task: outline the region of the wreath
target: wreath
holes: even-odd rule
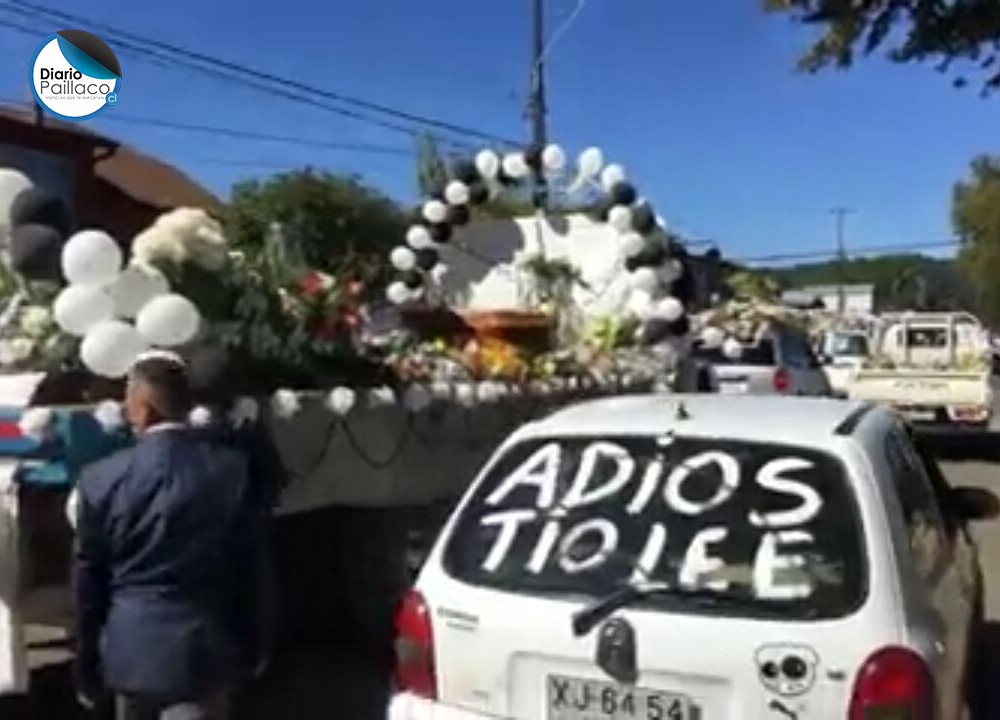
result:
[[[579,154],[573,174],[567,172],[567,155],[559,145],[551,144],[543,148],[535,147],[502,155],[491,149],[480,150],[473,159],[462,158],[451,164],[448,181],[428,197],[418,209],[418,221],[408,228],[404,243],[393,249],[388,257],[398,276],[387,288],[387,299],[398,306],[427,303],[431,291],[440,288],[441,279],[447,271],[439,253],[472,218],[472,207],[481,206],[508,193],[525,190],[535,177],[543,178],[550,190],[562,190],[566,197],[583,197],[597,219],[612,226],[617,232],[621,262],[628,273],[632,292],[628,307],[645,325],[647,341],[654,343],[666,338],[687,336],[692,331],[688,311],[694,299],[694,284],[687,251],[665,230],[665,224],[647,200],[641,198],[620,164],[606,164],[602,150],[592,146]]]

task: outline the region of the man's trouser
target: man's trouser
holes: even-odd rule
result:
[[[147,696],[127,695],[117,695],[115,699],[115,720],[228,720],[230,707],[228,693],[220,693],[202,701],[175,703],[164,702]]]

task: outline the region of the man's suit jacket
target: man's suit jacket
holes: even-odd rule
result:
[[[248,650],[258,629],[245,607],[260,587],[256,577],[261,537],[257,526],[258,514],[249,511],[246,462],[240,453],[182,427],[161,428],[145,433],[134,446],[84,469],[79,482],[78,549],[76,572],[78,670],[86,683],[101,677],[110,689],[176,701],[200,699],[235,682],[250,660]]]

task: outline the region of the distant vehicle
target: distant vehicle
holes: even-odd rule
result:
[[[828,396],[832,394],[831,386],[816,355],[813,351],[805,334],[796,329],[780,323],[772,323],[754,344],[744,346],[739,357],[729,358],[721,348],[706,348],[696,343],[692,351],[693,358],[713,366],[716,386],[720,394],[779,394],[813,396]]]
[[[849,396],[854,399],[877,402],[891,406],[912,422],[977,430],[988,429],[992,418],[993,402],[990,349],[987,334],[977,319],[968,313],[903,313],[883,316],[874,351],[875,367],[866,367],[854,374],[849,387]]]
[[[972,701],[982,611],[982,576],[966,522],[992,513],[997,499],[985,490],[949,487],[935,463],[894,413],[878,406],[815,398],[702,395],[617,397],[575,405],[517,430],[490,459],[448,521],[397,616],[396,689],[389,720],[640,720],[741,720],[772,718],[896,718],[959,720]]]
[[[863,367],[870,358],[871,350],[868,336],[865,332],[834,330],[825,333],[822,337],[818,355],[835,394],[846,397],[849,385],[855,373]]]

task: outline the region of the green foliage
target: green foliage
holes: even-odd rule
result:
[[[1000,157],[979,156],[972,162],[970,176],[956,184],[953,190],[952,211],[952,224],[962,244],[959,259],[960,265],[971,281],[977,293],[979,303],[985,316],[993,322],[1000,322],[1000,234]]]
[[[227,234],[233,247],[253,259],[265,252],[274,222],[280,223],[284,235],[301,254],[302,261],[311,268],[338,274],[349,268],[369,278],[385,268],[385,255],[405,236],[406,218],[395,202],[375,189],[363,184],[359,179],[306,169],[277,175],[269,179],[244,182],[235,187],[224,217]]]
[[[851,284],[873,284],[876,308],[880,310],[903,309],[916,309],[937,310],[956,309],[977,310],[976,298],[954,260],[933,258],[918,254],[892,254],[877,257],[848,259],[844,267],[844,282]],[[835,284],[840,280],[839,267],[836,260],[761,270],[775,278],[783,288],[800,288],[806,286]]]
[[[887,46],[889,59],[896,62],[934,62],[940,72],[949,70],[953,62],[958,61],[982,75],[984,93],[1000,88],[1000,66],[997,62],[1000,45],[1000,0],[968,0],[944,2],[940,0],[866,0],[862,2],[847,0],[763,0],[766,11],[789,13],[799,22],[819,27],[822,33],[800,60],[800,69],[812,72],[830,66],[841,68],[851,67],[858,55],[867,55]],[[957,87],[968,83],[965,75],[958,75],[954,82]]]

